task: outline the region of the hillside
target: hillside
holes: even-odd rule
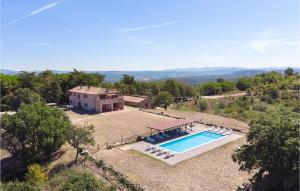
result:
[[[227,80],[235,80],[240,77],[247,76],[253,76],[265,72],[272,71],[283,72],[285,68],[260,68],[254,69],[235,67],[203,67],[201,68],[188,68],[172,69],[156,71],[86,71],[89,73],[97,73],[105,76],[105,81],[110,82],[115,82],[120,80],[124,74],[134,76],[135,79],[139,81],[149,81],[167,79],[173,78],[182,81],[192,84],[204,83],[210,81],[215,81],[219,76]],[[1,69],[1,73],[5,74],[9,74],[11,75],[19,73],[19,71],[3,69]],[[58,74],[71,72],[72,71],[67,71],[53,70],[53,72]],[[300,68],[294,68],[294,71],[299,72]],[[41,71],[35,71],[38,73]]]

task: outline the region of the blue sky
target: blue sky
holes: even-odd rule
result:
[[[80,70],[157,70],[175,68],[217,66],[262,67],[299,66],[300,54],[299,0],[293,0],[64,0],[60,1],[52,0],[1,0],[1,34],[2,38],[1,47],[1,68],[19,70],[42,70],[46,69],[69,70],[76,68]]]

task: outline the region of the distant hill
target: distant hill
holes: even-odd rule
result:
[[[234,80],[240,77],[247,76],[253,76],[264,72],[273,71],[282,72],[287,68],[264,68],[252,69],[237,67],[205,67],[201,68],[192,68],[172,69],[157,71],[86,71],[92,73],[98,73],[106,76],[105,80],[109,82],[114,82],[120,80],[123,74],[126,74],[134,76],[136,80],[143,81],[147,81],[168,79],[173,78],[171,79],[176,79],[184,81],[191,84],[203,83],[209,81],[215,81],[219,77],[229,80]],[[5,69],[1,69],[1,73],[13,75],[18,73],[20,71],[9,70]],[[58,73],[67,73],[71,71],[65,71],[53,70],[53,72]],[[299,72],[300,68],[294,68],[294,71]],[[34,72],[39,72],[38,70]]]

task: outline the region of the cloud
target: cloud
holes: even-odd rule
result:
[[[258,33],[257,34],[257,38],[251,40],[243,47],[247,47],[262,53],[270,50],[277,47],[295,46],[298,48],[300,48],[300,37],[298,36],[282,35],[278,33],[277,33],[273,30],[269,30]]]
[[[14,20],[7,25],[11,25],[21,21],[27,18],[35,15],[47,10],[59,5],[60,4],[61,4],[64,2],[62,1],[58,2],[55,2],[44,6],[38,9],[33,11],[26,15],[20,17]]]
[[[272,49],[273,48],[278,47],[291,46],[295,46],[298,48],[300,48],[300,43],[299,39],[295,38],[296,39],[279,39],[273,38],[275,39],[258,39],[250,41],[246,46],[247,47],[252,48],[252,49],[262,53]]]
[[[174,21],[170,21],[158,24],[150,25],[143,26],[133,27],[126,28],[120,29],[120,32],[134,32],[143,30],[147,29],[158,28],[170,25],[176,24],[181,22],[184,20],[172,20]]]

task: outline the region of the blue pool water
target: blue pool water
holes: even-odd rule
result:
[[[199,147],[199,146],[215,140],[220,138],[224,136],[225,135],[215,133],[213,132],[204,131],[195,134],[168,142],[160,144],[159,146],[165,149],[167,149],[174,152],[179,153],[189,150],[193,148]]]

